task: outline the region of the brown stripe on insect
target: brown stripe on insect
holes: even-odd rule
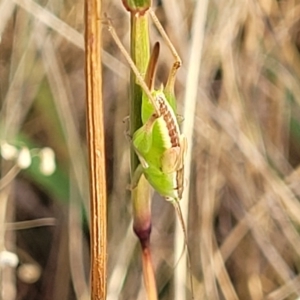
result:
[[[158,96],[157,99],[158,105],[159,103],[159,108],[160,114],[163,118],[166,124],[171,142],[172,147],[179,147],[180,145],[179,140],[179,136],[178,127],[177,127],[174,119],[163,98]]]

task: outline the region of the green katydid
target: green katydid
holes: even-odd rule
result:
[[[143,125],[135,131],[132,137],[132,143],[135,151],[139,159],[140,163],[135,172],[132,181],[132,189],[136,187],[143,173],[150,184],[160,195],[173,204],[180,219],[184,234],[186,246],[187,244],[187,239],[185,226],[179,203],[182,196],[184,185],[184,160],[187,147],[186,137],[180,133],[176,112],[176,99],[174,93],[174,87],[177,69],[180,67],[181,63],[179,56],[152,10],[149,10],[150,14],[156,26],[166,40],[175,60],[170,72],[166,86],[156,90],[154,88],[154,80],[156,72],[156,67],[160,48],[159,43],[156,43],[152,51],[145,78],[139,72],[134,63],[119,39],[112,25],[108,19],[108,28],[113,38],[128,62],[143,90],[141,115]],[[191,279],[191,288],[193,288]]]
[[[187,146],[185,137],[180,133],[179,126],[176,114],[176,101],[174,93],[174,86],[176,73],[181,64],[179,57],[170,42],[153,12],[150,13],[159,29],[167,40],[173,54],[176,58],[170,73],[166,87],[155,91],[153,87],[157,61],[159,53],[159,43],[155,44],[148,66],[148,69],[145,78],[140,74],[131,58],[117,36],[113,27],[109,21],[108,28],[115,41],[133,70],[143,90],[142,109],[142,118],[143,126],[135,132],[132,138],[132,143],[141,163],[137,169],[132,182],[134,188],[143,172],[146,178],[154,189],[167,200],[173,202],[178,202],[181,198],[183,190],[183,183],[184,177],[183,173],[184,167],[184,158]]]
[[[149,97],[144,92],[142,102],[142,118],[143,126],[134,133],[132,141],[135,150],[139,158],[140,162],[135,174],[133,185],[136,184],[142,172],[153,188],[168,201],[175,202],[181,200],[183,189],[183,182],[184,158],[186,150],[186,138],[180,132],[174,106],[175,102],[173,98],[169,98],[162,88],[159,90],[153,90],[153,79],[155,74],[156,64],[159,53],[159,43],[156,43],[153,50],[146,75],[145,81],[158,108],[158,112]]]

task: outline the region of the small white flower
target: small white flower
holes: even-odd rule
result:
[[[46,147],[42,149],[41,150],[39,154],[41,162],[40,165],[40,170],[44,175],[48,176],[52,175],[56,168],[55,158],[55,154],[52,148]]]
[[[5,142],[3,143],[2,143],[0,147],[1,151],[1,156],[6,160],[10,160],[15,159],[18,155],[18,149],[16,147]]]
[[[40,266],[36,264],[27,263],[23,263],[25,264],[20,265],[17,271],[19,279],[26,283],[31,284],[35,282],[40,278],[42,271]]]
[[[31,157],[29,149],[27,147],[23,147],[20,151],[17,160],[17,166],[18,164],[19,168],[24,169],[28,168],[31,164]]]
[[[19,261],[18,257],[15,253],[8,251],[1,251],[0,254],[0,266],[2,267],[6,266],[15,267],[18,265]]]

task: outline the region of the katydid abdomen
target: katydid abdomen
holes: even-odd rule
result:
[[[133,135],[133,145],[138,155],[146,177],[149,182],[156,191],[168,200],[180,200],[182,195],[183,185],[183,163],[186,146],[185,138],[181,135],[175,113],[162,91],[154,91],[153,96],[159,109],[159,115],[158,117],[151,103],[146,96],[143,100],[143,113],[142,118],[144,125]]]
[[[174,172],[167,174],[162,172],[152,167],[150,167],[146,169],[145,168],[144,173],[146,178],[153,188],[162,196],[169,201],[174,201],[172,200],[179,201],[182,196],[183,172],[183,168],[177,171],[178,172]]]

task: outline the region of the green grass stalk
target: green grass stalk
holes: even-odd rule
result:
[[[134,230],[140,241],[142,249],[143,272],[147,295],[149,300],[153,300],[157,299],[157,292],[153,266],[151,256],[150,244],[151,224],[151,197],[149,184],[142,174],[137,186],[132,193],[132,199],[134,215]],[[150,56],[149,32],[148,23],[148,16],[147,11],[151,5],[151,1],[124,1],[123,3],[126,9],[130,11],[131,15],[131,57],[140,73],[144,76],[147,68]],[[141,116],[142,90],[136,79],[136,77],[131,71],[131,93],[130,116],[130,133],[132,137],[134,132],[142,126]],[[134,150],[135,149],[131,149],[131,178],[133,178],[139,162]]]

